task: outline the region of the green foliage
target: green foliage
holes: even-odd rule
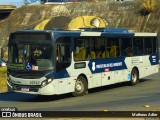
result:
[[[5,67],[0,67],[0,92],[6,92],[7,90],[7,86],[6,82],[7,78],[6,72],[7,68]]]
[[[142,7],[142,9],[144,9],[149,12],[153,12],[155,10],[156,6],[156,0],[143,0]]]
[[[156,7],[157,7],[158,1],[156,0],[133,0],[140,3],[141,4],[140,13],[143,15],[147,15],[155,11]]]

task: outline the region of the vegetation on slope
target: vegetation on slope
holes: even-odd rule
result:
[[[6,92],[7,90],[7,83],[6,82],[7,78],[6,71],[6,67],[0,67],[0,94],[2,92]]]

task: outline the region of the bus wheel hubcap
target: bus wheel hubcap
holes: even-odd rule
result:
[[[83,83],[82,85],[81,81],[77,81],[76,84],[76,91],[80,92],[81,91],[83,90]]]

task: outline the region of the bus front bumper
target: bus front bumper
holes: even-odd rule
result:
[[[32,86],[18,85],[12,85],[7,81],[8,92],[14,92],[25,93],[30,94],[45,95],[55,95],[56,94],[55,91],[55,85],[54,87],[53,83],[51,83],[43,87],[39,86]]]

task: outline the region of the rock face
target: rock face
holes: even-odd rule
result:
[[[64,28],[68,29],[71,21],[75,18],[79,17],[80,16],[96,16],[105,22],[107,27],[121,27],[130,29],[135,31],[136,32],[158,32],[160,36],[160,8],[158,8],[152,13],[148,15],[144,16],[143,16],[139,13],[140,5],[137,3],[130,2],[128,3],[117,3],[95,2],[84,2],[82,3],[73,3],[61,5],[42,5],[24,6],[20,8],[14,10],[6,20],[0,21],[0,48],[8,43],[8,38],[10,33],[17,30],[28,29],[50,29],[54,27]],[[74,20],[78,23],[79,25],[79,21]],[[38,25],[43,25],[40,27],[36,25]]]

